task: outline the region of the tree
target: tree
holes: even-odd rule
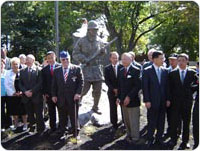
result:
[[[171,3],[171,2],[167,5],[171,5],[173,4],[177,8],[170,13],[170,14],[162,16],[167,20],[158,28],[151,34],[155,35],[150,37],[151,40],[149,44],[159,46],[161,50],[163,50],[166,54],[170,55],[169,54],[174,52],[179,53],[184,53],[182,52],[189,54],[191,60],[196,60],[198,55],[199,49],[199,29],[198,31],[199,25],[199,11],[198,6],[196,3],[192,2],[175,2]],[[162,1],[159,5],[163,5]]]
[[[89,2],[81,1],[59,1],[59,20],[60,42],[60,50],[68,50],[70,53],[73,49],[73,42],[72,33],[76,31],[81,25],[78,19],[84,17],[89,20],[97,18],[103,14],[107,19],[106,25],[110,33],[110,40],[117,36],[118,40],[115,47],[112,47],[111,50],[117,49],[120,54],[126,51],[134,51],[138,53],[146,52],[152,45],[158,47],[166,53],[169,54],[178,50],[189,53],[194,59],[197,55],[199,47],[198,46],[199,39],[198,34],[198,15],[199,11],[198,6],[193,2],[158,2],[136,1],[87,1]],[[46,51],[55,49],[55,21],[54,2],[46,1],[38,2],[40,1],[13,2],[5,2],[2,6],[2,44],[7,44],[10,39],[13,55],[17,55],[22,52],[26,54],[33,53],[41,60]]]

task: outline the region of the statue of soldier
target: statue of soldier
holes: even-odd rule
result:
[[[106,50],[104,46],[105,45],[102,40],[98,37],[97,33],[99,28],[97,22],[93,20],[92,20],[88,22],[87,35],[79,39],[75,45],[73,52],[73,59],[81,64],[82,64],[82,68],[84,77],[84,86],[82,94],[82,97],[87,94],[92,84],[92,86],[93,90],[92,95],[94,99],[94,104],[92,109],[94,113],[101,114],[98,107],[99,102],[101,94],[102,84],[103,79],[104,81],[103,72],[103,64],[102,66],[103,58],[106,54]]]

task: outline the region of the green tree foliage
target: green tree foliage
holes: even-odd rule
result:
[[[137,53],[146,53],[149,47],[154,46],[159,46],[161,50],[168,54],[178,51],[181,52],[186,52],[190,54],[192,59],[195,59],[198,53],[198,47],[199,37],[198,31],[199,7],[193,2],[169,2],[125,1],[59,1],[59,22],[60,42],[59,44],[60,50],[65,49],[71,52],[73,49],[73,42],[72,33],[81,26],[79,19],[83,17],[89,20],[97,18],[103,14],[107,17],[107,21],[106,25],[110,33],[109,41],[116,36],[118,37],[115,47],[112,47],[111,50],[116,50],[120,53],[127,51],[134,51]],[[49,50],[55,50],[55,18],[54,1],[26,1],[10,2],[12,1],[3,3],[1,11],[2,15],[1,21],[2,33],[2,44],[6,44],[9,38],[12,47],[11,47],[13,55],[17,55],[21,53],[26,53],[24,54],[33,53],[40,61],[48,49]]]
[[[169,54],[173,52],[180,53],[185,52],[183,53],[188,53],[190,56],[190,60],[196,60],[198,56],[199,48],[199,9],[197,4],[193,2],[167,2],[169,3],[160,2],[159,5],[169,7],[170,5],[174,8],[170,13],[166,14],[163,15],[162,18],[165,18],[165,22],[160,27],[153,31],[152,36],[150,36],[150,44],[159,46],[161,50],[162,50],[167,54]]]

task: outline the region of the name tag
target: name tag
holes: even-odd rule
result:
[[[127,78],[131,78],[133,76],[129,75],[128,74]]]
[[[72,77],[73,82],[75,82],[77,78],[75,75],[74,77]]]

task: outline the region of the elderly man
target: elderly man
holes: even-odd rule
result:
[[[132,51],[131,51],[127,53],[131,54],[132,58],[132,64],[137,67],[141,70],[142,68],[141,64],[136,61],[135,58],[135,53]]]
[[[102,67],[103,60],[103,56],[104,56],[106,52],[104,48],[104,44],[97,34],[98,30],[98,25],[96,21],[91,20],[88,24],[88,26],[87,35],[84,37],[79,39],[76,44],[73,51],[73,56],[74,60],[83,65],[82,67],[84,78],[84,86],[82,94],[83,97],[88,92],[92,84],[93,91],[92,94],[94,98],[94,104],[92,109],[95,113],[100,114],[101,114],[98,107],[99,102],[101,94],[102,84],[103,79],[104,81],[103,72],[103,65]]]
[[[174,53],[170,55],[168,59],[169,59],[169,64],[170,66],[168,68],[168,73],[169,73],[175,69],[177,68],[178,64],[177,56],[179,56],[175,53]],[[170,115],[170,111],[171,107],[167,107],[166,112],[167,116],[167,120],[168,126],[167,131],[164,137],[164,139],[166,139],[170,137],[170,133],[171,123],[170,117],[171,119]],[[179,132],[181,128],[180,127],[181,127],[181,123],[180,122],[179,130],[178,132],[181,133]]]
[[[139,143],[139,127],[140,107],[139,109],[140,104],[140,100],[138,96],[138,93],[141,88],[140,69],[132,65],[132,59],[130,54],[129,53],[125,53],[123,54],[122,55],[122,63],[124,67],[119,71],[118,80],[118,98],[116,102],[118,104],[120,103],[122,107],[123,117],[124,117],[124,121],[127,131],[127,140],[128,142]]]
[[[26,55],[24,54],[20,54],[19,57],[20,61],[20,65],[19,68],[21,69],[26,67]]]
[[[148,59],[149,61],[144,63],[143,65],[143,69],[144,69],[149,66],[153,64],[152,56],[153,52],[157,51],[154,49],[150,49],[148,52]]]
[[[118,93],[118,89],[117,91],[118,85],[118,78],[117,78],[119,74],[118,74],[120,70],[123,66],[120,64],[119,63],[119,54],[116,52],[111,52],[110,55],[110,61],[111,63],[105,67],[104,73],[105,77],[105,82],[108,87],[108,94],[110,109],[110,120],[112,124],[113,128],[112,131],[116,131],[118,128],[118,121],[117,108],[116,101]]]
[[[35,66],[34,64],[35,60],[35,58],[32,54],[28,54],[26,59],[27,67],[21,70],[20,72],[19,83],[19,87],[23,94],[22,102],[25,104],[26,111],[27,111],[30,124],[30,131],[29,129],[30,134],[33,134],[35,129],[33,125],[34,125],[35,121],[37,125],[37,132],[38,132],[40,137],[42,137],[44,133],[45,127],[44,121],[43,118],[43,113],[42,115],[43,109],[42,90],[42,83],[41,70],[40,68]]]
[[[63,50],[60,54],[60,59],[62,66],[59,67],[54,70],[54,74],[52,84],[52,101],[57,104],[59,115],[59,127],[60,125],[59,131],[56,132],[60,135],[64,134],[67,121],[67,111],[69,114],[72,127],[73,135],[75,138],[78,134],[79,124],[78,119],[78,115],[79,103],[83,86],[83,78],[81,68],[77,66],[70,63],[70,56],[68,52],[64,51]]]

